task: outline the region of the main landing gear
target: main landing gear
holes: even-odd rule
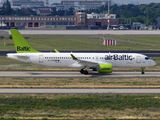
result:
[[[83,74],[87,75],[88,73],[88,71],[84,69],[82,69],[81,68],[80,73]]]
[[[142,67],[141,70],[142,70],[141,74],[145,74],[144,69],[146,68]]]

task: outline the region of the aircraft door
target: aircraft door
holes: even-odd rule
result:
[[[43,55],[39,55],[39,63],[43,63]]]
[[[99,59],[99,57],[97,56],[95,56],[96,61],[100,60]]]
[[[136,58],[136,63],[141,63],[141,58],[142,57],[138,56]]]

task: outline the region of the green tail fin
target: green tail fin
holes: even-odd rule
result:
[[[21,34],[18,30],[14,29],[10,29],[12,36],[12,38],[14,42],[15,48],[17,53],[35,53],[40,52],[38,51],[33,48],[32,47]]]

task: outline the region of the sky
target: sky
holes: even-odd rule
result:
[[[156,3],[160,3],[160,0],[111,0],[114,1],[116,3],[123,4],[127,4],[131,3],[138,4],[148,4],[152,2]],[[51,4],[56,2],[60,2],[62,0],[49,0],[50,5]]]

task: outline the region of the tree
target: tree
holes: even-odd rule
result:
[[[56,7],[53,7],[52,10],[52,16],[58,15],[57,14]]]
[[[2,7],[1,14],[4,15],[10,15],[12,10],[11,11],[11,6],[9,1],[8,0],[5,2],[4,3]]]

